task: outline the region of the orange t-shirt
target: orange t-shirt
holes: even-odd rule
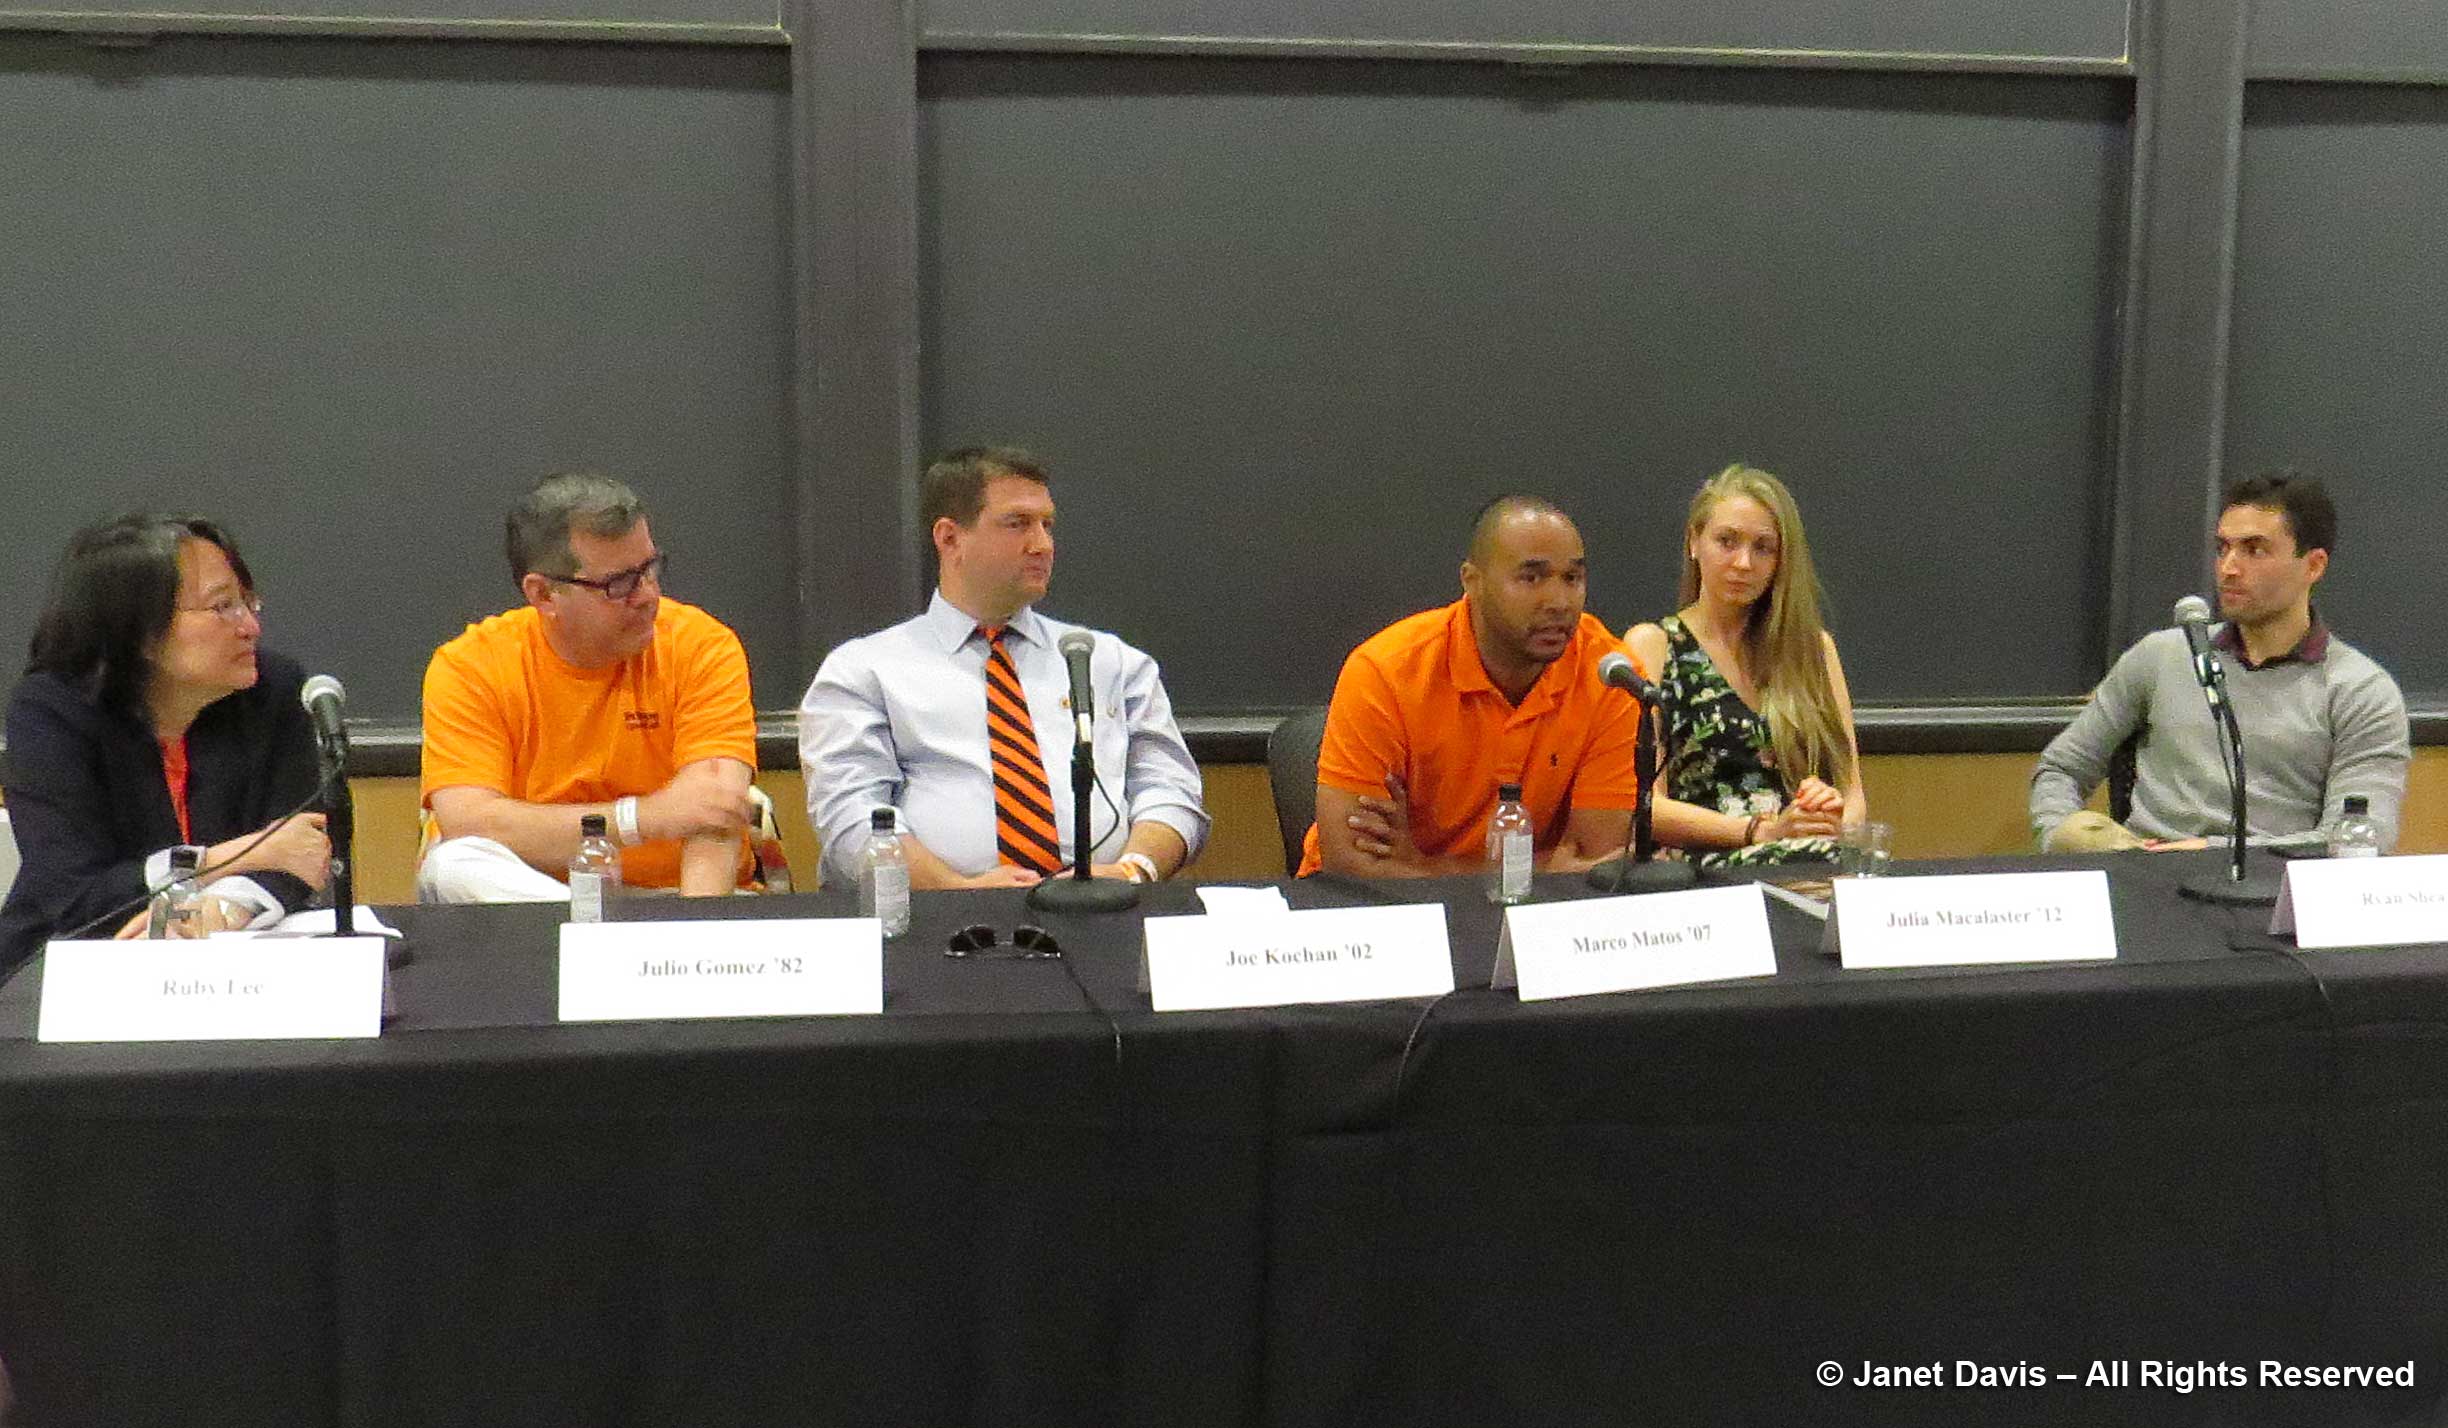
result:
[[[526,803],[597,803],[658,791],[686,764],[719,756],[756,766],[755,717],[745,654],[735,633],[702,610],[667,597],[661,600],[651,644],[637,656],[598,670],[572,667],[551,650],[535,608],[524,607],[479,621],[435,652],[424,678],[421,797],[428,808],[437,789],[461,786],[485,787]],[[677,886],[682,844],[662,839],[621,850],[623,882],[644,887]]]
[[[1628,694],[1599,683],[1595,666],[1622,645],[1595,616],[1585,614],[1568,645],[1516,707],[1495,687],[1483,668],[1465,599],[1400,621],[1361,644],[1345,661],[1331,702],[1318,758],[1318,783],[1350,793],[1385,797],[1384,776],[1399,772],[1408,787],[1411,837],[1422,853],[1436,858],[1480,851],[1501,783],[1520,782],[1539,853],[1560,843],[1571,809],[1632,809],[1637,793],[1635,754],[1639,707]],[[1307,834],[1300,876],[1321,868],[1320,836],[1314,824]]]

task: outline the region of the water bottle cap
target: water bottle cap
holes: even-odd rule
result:
[[[582,814],[581,828],[582,838],[601,838],[607,836],[607,823],[604,814]]]
[[[891,833],[895,831],[895,810],[891,807],[878,807],[871,812],[871,831],[877,833]]]
[[[2343,801],[2343,813],[2351,816],[2368,814],[2368,797],[2363,795],[2347,795]]]
[[[1522,786],[1517,783],[1504,783],[1499,785],[1499,795],[1500,801],[1509,802],[1519,802],[1522,797]]]

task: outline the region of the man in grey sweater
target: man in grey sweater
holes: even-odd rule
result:
[[[2217,527],[2217,579],[2221,624],[2213,635],[2245,746],[2248,841],[2268,844],[2317,843],[2353,794],[2365,797],[2385,851],[2396,844],[2410,754],[2408,722],[2400,689],[2384,669],[2330,632],[2311,606],[2311,592],[2328,568],[2336,530],[2335,508],[2319,481],[2290,471],[2250,477],[2228,488]],[[2029,813],[2038,842],[2051,852],[2142,846],[2181,848],[2228,835],[2232,809],[2221,754],[2223,739],[2197,684],[2185,635],[2174,628],[2155,631],[2124,652],[2085,708],[2041,755],[2030,788]],[[2140,732],[2130,825],[2081,809],[2121,743]]]

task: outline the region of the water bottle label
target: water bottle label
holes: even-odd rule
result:
[[[1526,833],[1508,833],[1503,837],[1502,860],[1502,884],[1505,895],[1509,898],[1526,896],[1530,888],[1534,866],[1533,839]]]
[[[909,873],[905,866],[876,867],[873,874],[873,901],[875,915],[888,921],[907,909],[909,897]]]
[[[569,877],[571,902],[570,917],[571,921],[600,922],[604,917],[604,879],[600,874],[572,872]]]

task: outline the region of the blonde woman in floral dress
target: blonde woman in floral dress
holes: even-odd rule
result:
[[[1659,843],[1684,849],[1707,867],[1832,859],[1841,826],[1867,817],[1849,694],[1835,644],[1820,618],[1821,593],[1794,498],[1772,474],[1737,464],[1708,480],[1694,498],[1687,523],[1679,611],[1626,631],[1625,644],[1645,671],[1653,672],[1661,692],[1663,774],[1653,817]]]

